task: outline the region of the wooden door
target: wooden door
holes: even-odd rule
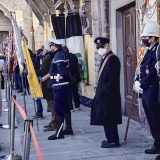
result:
[[[136,53],[137,53],[136,46],[136,15],[135,6],[133,5],[124,10],[123,9],[122,15],[123,21],[122,25],[123,31],[123,41],[124,47],[123,45],[124,51],[124,56],[123,54],[124,60],[124,79],[125,85],[124,83],[125,89],[125,109],[126,115],[128,114],[128,110],[131,104],[132,97],[133,91],[133,84],[135,72],[136,66],[136,60],[137,62]],[[132,114],[132,118],[136,120],[139,120],[138,111],[138,106],[136,100],[135,100]]]

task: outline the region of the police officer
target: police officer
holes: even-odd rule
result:
[[[160,82],[160,43],[157,48],[156,56],[157,60],[156,67],[155,65],[159,79],[159,82]],[[160,104],[160,83],[159,83],[159,86],[158,99],[159,97],[158,101]],[[155,160],[160,160],[160,155],[158,155]]]
[[[69,61],[62,49],[62,43],[60,40],[52,39],[50,45],[52,51],[55,52],[55,55],[52,62],[50,70],[50,78],[49,85],[51,85],[53,90],[54,96],[55,107],[55,111],[57,115],[57,128],[56,133],[49,137],[48,136],[48,140],[54,140],[64,138],[63,128],[65,113],[70,113],[69,104],[68,106],[69,94],[69,83],[70,79],[69,72]]]
[[[110,50],[110,45],[109,47],[110,40],[107,38],[97,37],[94,42],[96,43],[99,55],[103,58],[102,59],[100,66],[98,77],[98,84],[96,90],[96,94],[93,101],[93,105],[91,108],[91,125],[100,125],[104,127],[104,129],[107,140],[102,141],[101,146],[103,148],[111,148],[118,147],[120,146],[119,142],[119,138],[117,125],[122,123],[121,107],[120,86],[120,62],[118,57]]]
[[[138,76],[136,78],[134,86],[134,90],[141,96],[142,100],[143,107],[148,121],[152,136],[153,136],[154,142],[153,146],[149,149],[146,149],[145,152],[147,154],[156,154],[160,153],[160,106],[158,102],[158,79],[157,72],[155,67],[156,61],[156,52],[158,44],[159,36],[159,28],[157,22],[153,21],[148,21],[150,22],[147,22],[144,28],[142,35],[142,42],[144,46],[148,47],[148,48],[140,65],[140,72]]]

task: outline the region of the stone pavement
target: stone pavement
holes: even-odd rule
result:
[[[34,130],[38,139],[41,150],[43,154],[44,160],[104,160],[154,160],[155,155],[148,155],[144,154],[144,149],[150,147],[152,144],[152,139],[148,132],[143,129],[137,122],[131,121],[129,133],[128,138],[128,144],[124,145],[123,141],[127,118],[125,116],[123,119],[123,125],[119,126],[119,129],[121,146],[120,148],[110,149],[104,149],[100,148],[101,141],[105,139],[104,132],[102,127],[92,126],[89,125],[90,115],[90,109],[86,107],[82,106],[80,111],[72,112],[72,116],[74,135],[72,136],[65,136],[65,139],[58,140],[54,141],[48,141],[47,138],[55,132],[43,132],[43,126],[47,124],[50,120],[50,113],[46,113],[46,103],[43,99],[44,115],[47,117],[43,120],[38,120],[40,132],[38,132],[36,125],[36,121],[34,121]],[[18,127],[16,130],[16,142],[15,153],[21,153],[22,149],[22,144],[20,147],[21,142],[23,142],[23,134],[24,124],[21,117],[18,112],[16,112]],[[8,154],[9,148],[9,130],[4,130],[0,129],[0,135],[1,137],[0,142],[3,149],[0,153],[0,155]],[[30,96],[26,97],[27,106],[28,118],[34,115],[34,108],[33,101]],[[34,148],[33,141],[31,144],[30,160],[38,160],[37,155]],[[23,105],[23,97],[17,94],[17,98],[18,102]],[[2,119],[5,120],[8,118],[4,113]]]
[[[10,129],[6,129],[0,128],[0,144],[1,148],[0,153],[0,157],[5,155],[9,155],[10,151]],[[15,153],[19,155],[22,155],[22,144],[21,142],[18,128],[16,128],[15,131],[15,151],[16,151]],[[8,125],[8,112],[2,112],[2,116],[0,118],[0,123],[4,125]],[[7,105],[8,107],[8,102],[5,101],[3,102],[2,103],[3,110],[8,108]],[[5,99],[4,90],[2,93],[3,100]],[[17,127],[17,124],[16,125]]]

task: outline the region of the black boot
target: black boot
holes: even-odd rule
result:
[[[154,159],[156,160],[160,160],[160,155],[159,155]]]
[[[145,153],[148,154],[160,154],[160,147],[157,147],[153,146],[152,148],[148,149],[145,150]]]
[[[56,133],[49,137],[48,136],[48,140],[55,140],[64,138],[63,128],[64,122],[64,118],[59,116],[57,116],[57,128]]]
[[[73,132],[71,122],[71,113],[66,113],[65,116],[65,120],[66,126],[63,132],[65,136],[66,135],[73,135]]]

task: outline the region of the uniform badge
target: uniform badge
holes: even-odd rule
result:
[[[59,74],[57,73],[56,77],[55,75],[54,78],[56,81],[57,82],[58,82],[62,79],[64,78]]]
[[[147,65],[146,68],[146,74],[149,74],[149,70]]]
[[[100,42],[100,40],[97,40],[98,45]]]

